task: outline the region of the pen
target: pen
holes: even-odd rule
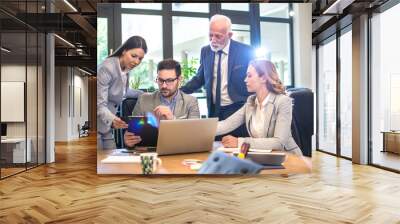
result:
[[[247,156],[248,151],[250,147],[250,144],[246,143],[243,143],[241,146],[240,151],[238,155],[238,158],[243,159]]]

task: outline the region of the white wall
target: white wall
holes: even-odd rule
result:
[[[78,124],[83,125],[88,119],[88,77],[82,77],[83,73],[76,69],[71,67],[56,67],[55,84],[55,126],[55,141],[67,141],[79,138],[78,128]]]
[[[313,79],[311,66],[312,64],[311,60],[312,56],[312,15],[311,11],[312,3],[302,3],[300,4],[293,4],[293,9],[294,13],[293,20],[294,46],[294,61],[295,83],[295,87],[304,87],[308,88],[313,89]]]
[[[7,122],[7,137],[12,138],[25,138],[25,134],[31,141],[30,149],[31,148],[32,161],[36,162],[37,154],[38,153],[39,163],[44,163],[44,144],[45,146],[44,137],[44,127],[45,123],[44,116],[44,88],[42,67],[33,66],[29,65],[27,66],[19,64],[3,64],[1,67],[1,81],[12,81],[25,82],[27,94],[26,95],[26,107],[23,106],[22,110],[23,114],[26,111],[27,116],[26,121],[20,122]],[[8,108],[1,108],[2,112],[13,113],[12,109]],[[2,95],[2,98],[7,96]],[[27,76],[27,82],[25,79]]]
[[[29,75],[32,74],[36,74],[36,67],[27,65],[29,66],[14,64],[7,64],[1,66],[1,81],[11,81],[26,82],[25,78],[26,74],[26,68]],[[25,122],[7,122],[7,137],[25,137]],[[30,111],[34,105],[35,109],[37,105],[36,100],[36,88],[27,88],[28,91],[27,96],[27,105],[31,107],[27,110]],[[28,122],[36,121],[37,119],[36,114],[28,113],[27,118]],[[34,128],[33,125],[28,125],[28,138],[32,127],[36,131],[36,124]],[[29,80],[29,85],[36,86],[36,80]],[[8,110],[8,108],[1,108],[1,110]]]

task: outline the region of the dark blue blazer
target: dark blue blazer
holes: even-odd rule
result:
[[[252,47],[248,45],[232,40],[231,40],[229,49],[228,62],[228,92],[229,96],[234,103],[245,103],[249,95],[244,81],[246,74],[248,64],[254,57],[254,51]],[[200,66],[195,76],[184,86],[180,89],[185,93],[190,94],[204,86],[206,91],[207,99],[207,103],[209,114],[210,114],[212,103],[212,92],[213,74],[215,53],[210,49],[212,48],[208,45],[201,49]]]

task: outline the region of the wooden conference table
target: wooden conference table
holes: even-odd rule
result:
[[[158,156],[162,161],[162,165],[157,168],[155,174],[197,174],[197,170],[191,170],[189,166],[184,165],[183,162],[186,159],[196,159],[204,161],[209,157],[210,152],[202,152],[200,153],[195,153],[172,155]],[[100,161],[115,153],[119,153],[120,149],[116,149],[114,150],[98,150],[97,159],[97,174],[141,174],[141,166],[140,162],[130,163],[104,163]],[[312,168],[311,163],[311,159],[307,157],[302,156],[298,156],[288,153],[287,152],[287,157],[285,162],[283,163],[284,169],[265,169],[261,171],[261,174],[289,174],[310,173]],[[129,155],[127,152],[126,154],[128,157]]]

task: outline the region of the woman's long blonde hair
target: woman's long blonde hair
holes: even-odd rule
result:
[[[273,63],[265,59],[254,59],[256,60],[252,60],[249,64],[253,66],[261,78],[261,76],[264,76],[267,80],[266,84],[267,90],[276,94],[285,94],[285,87],[282,83],[282,82],[279,78],[278,74],[275,67]]]

